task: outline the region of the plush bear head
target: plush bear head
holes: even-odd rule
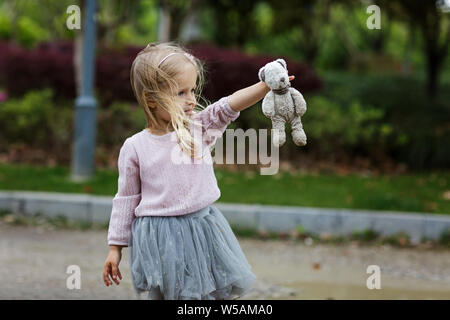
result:
[[[278,59],[269,63],[268,63],[263,67],[259,70],[258,76],[261,81],[265,82],[268,87],[272,90],[282,90],[286,88],[290,87],[289,77],[288,74],[287,65],[284,59]]]

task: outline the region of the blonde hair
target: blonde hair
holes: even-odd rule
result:
[[[195,156],[197,147],[189,129],[190,124],[199,124],[185,114],[185,113],[177,104],[174,97],[179,90],[177,82],[173,79],[181,72],[186,63],[193,63],[197,71],[197,85],[195,90],[196,104],[194,108],[204,109],[204,107],[197,102],[201,99],[205,100],[208,105],[209,103],[200,94],[203,88],[205,76],[205,68],[203,63],[198,59],[191,55],[188,51],[180,45],[173,42],[167,42],[163,43],[152,43],[138,53],[132,64],[130,74],[131,85],[135,96],[140,106],[143,108],[149,129],[156,128],[157,124],[156,118],[154,113],[156,108],[149,107],[149,102],[163,109],[169,113],[171,120],[164,129],[169,130],[170,126],[175,130],[180,148],[192,158],[199,158]],[[171,53],[180,53],[165,61],[159,66],[160,62]]]

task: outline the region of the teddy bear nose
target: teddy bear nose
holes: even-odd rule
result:
[[[281,82],[285,82],[285,78],[283,76],[280,80]]]

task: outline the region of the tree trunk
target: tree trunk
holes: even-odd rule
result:
[[[191,42],[199,39],[201,35],[201,32],[198,20],[198,12],[196,11],[191,11],[185,20],[182,25],[183,27],[180,33],[180,40],[184,42]]]
[[[318,53],[319,50],[317,42],[316,43],[314,39],[309,42],[303,49],[305,52],[305,57],[306,61],[309,65],[314,66]]]
[[[171,17],[169,7],[166,0],[162,0],[160,1],[159,2],[159,10],[158,16],[159,14],[158,23],[158,34],[157,36],[158,42],[166,42],[170,40]]]
[[[438,91],[438,87],[439,69],[442,63],[442,60],[436,52],[429,50],[427,50],[427,91],[429,98],[434,99],[436,96]]]
[[[413,50],[415,46],[415,40],[416,30],[412,22],[409,26],[408,37],[407,43],[405,45],[402,64],[402,74],[405,76],[409,76],[411,73],[411,64],[412,66],[411,58],[412,54],[411,53]]]

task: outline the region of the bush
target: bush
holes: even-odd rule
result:
[[[375,240],[379,237],[379,233],[373,230],[369,229],[367,229],[360,231],[361,230],[356,230],[352,233],[351,238],[353,240],[358,240],[364,242],[371,242]]]
[[[450,84],[443,82],[439,97],[433,102],[428,99],[425,90],[424,80],[391,75],[375,76],[344,73],[327,73],[323,75],[324,81],[322,91],[315,92],[322,87],[322,82],[308,66],[286,59],[290,74],[297,76],[291,85],[303,93],[309,107],[302,120],[309,143],[300,149],[288,138],[285,145],[280,149],[280,160],[298,160],[299,155],[307,155],[312,158],[343,162],[349,164],[361,158],[369,160],[372,165],[380,165],[390,160],[407,164],[410,169],[448,169],[450,162],[450,150],[447,146],[450,139],[449,121],[450,117]],[[10,104],[0,111],[0,124],[5,128],[0,134],[1,148],[8,142],[41,143],[47,150],[50,144],[56,145],[56,151],[70,146],[69,131],[75,96],[72,43],[55,43],[43,43],[33,50],[26,50],[10,43],[0,43],[0,84],[5,83],[9,98],[23,98],[31,88],[39,89],[52,88],[52,97],[28,97],[22,106]],[[141,48],[129,46],[121,49],[98,48],[100,53],[97,58],[96,86],[99,103],[99,131],[104,133],[104,146],[118,145],[127,134],[145,126],[145,117],[140,109],[132,107],[136,102],[129,84],[129,70],[132,61]],[[262,65],[278,57],[244,55],[241,51],[216,47],[206,44],[198,43],[188,46],[193,53],[206,63],[207,79],[203,94],[207,99],[213,101],[258,81],[257,72]],[[262,114],[260,103],[246,110],[229,126],[245,129],[271,128],[271,121]],[[40,133],[35,135],[22,132],[25,127]],[[12,127],[12,120],[19,122],[17,128]],[[289,138],[291,129],[287,124],[286,133]],[[46,136],[54,140],[42,143]],[[64,105],[55,101],[67,101]],[[54,105],[50,109],[44,105]],[[17,110],[17,114],[12,115],[13,110]],[[109,108],[113,109],[103,114]],[[31,116],[35,111],[37,116]]]
[[[43,28],[37,23],[32,19],[26,16],[23,16],[18,19],[17,26],[17,40],[26,47],[30,47],[36,43],[36,42],[45,40],[49,38],[49,32]]]
[[[72,42],[54,42],[52,43],[41,43],[35,49],[29,50],[7,44],[5,50],[6,54],[0,55],[0,66],[4,65],[4,71],[6,79],[6,87],[10,96],[20,96],[33,89],[41,89],[47,87],[53,88],[57,97],[74,99],[76,94],[76,87],[74,78],[73,55],[74,48]],[[203,94],[210,100],[215,100],[259,81],[257,74],[261,66],[279,57],[267,56],[249,56],[237,50],[220,48],[207,44],[198,43],[187,46],[193,54],[206,63],[207,79]],[[114,101],[135,101],[129,78],[131,64],[135,57],[142,47],[128,46],[121,49],[99,47],[96,62],[95,85],[100,106],[108,106]],[[320,80],[310,67],[286,59],[289,67],[289,72],[296,75],[294,85],[304,92],[309,92],[319,89],[321,85]],[[1,46],[5,47],[4,42]]]
[[[440,236],[439,239],[439,243],[444,246],[450,247],[450,229],[446,229]]]
[[[143,110],[136,104],[118,101],[111,104],[108,108],[100,109],[97,118],[98,127],[97,128],[101,137],[99,135],[99,143],[105,146],[120,146],[127,135],[130,135],[137,130],[146,128],[146,122]]]
[[[52,89],[48,88],[38,91],[31,91],[20,98],[9,99],[0,103],[0,125],[2,129],[0,133],[0,151],[15,153],[15,149],[22,150],[28,147],[28,153],[23,155],[27,158],[31,157],[35,160],[47,160],[51,158],[62,164],[70,164],[73,139],[73,117],[75,113],[74,102],[55,99]],[[146,122],[142,112],[137,105],[118,101],[113,104],[108,108],[98,110],[97,117],[96,161],[103,165],[107,164],[111,157],[111,151],[121,146],[125,138],[145,127]],[[38,153],[36,150],[43,151]]]
[[[389,244],[394,246],[405,247],[410,245],[410,239],[409,235],[403,232],[398,232],[398,233],[384,237],[381,242],[383,244]]]
[[[67,98],[74,99],[76,94],[76,90],[74,78],[75,76],[73,64],[73,45],[69,42],[64,42],[60,43],[43,43],[39,45],[34,49],[28,50],[18,46],[8,44],[5,49],[5,44],[2,44],[6,54],[0,56],[0,66],[3,65],[3,71],[5,75],[6,87],[9,95],[13,97],[19,97],[25,94],[29,91],[47,88],[52,88],[57,98]]]
[[[384,110],[373,108],[369,106],[362,106],[360,102],[356,101],[352,101],[349,106],[341,106],[331,99],[321,96],[315,96],[308,99],[308,110],[304,117],[304,126],[308,133],[308,138],[311,144],[320,146],[322,153],[336,152],[338,150],[348,152],[352,152],[357,149],[361,152],[369,154],[375,149],[378,153],[381,147],[385,144],[388,137],[392,130],[390,125],[382,122],[384,115]]]
[[[1,103],[0,114],[0,125],[2,128],[0,135],[0,142],[2,146],[18,142],[33,146],[38,144],[43,145],[51,135],[51,123],[55,120],[55,116],[52,98],[53,94],[51,89],[46,89],[42,91],[31,91],[24,96],[23,99],[10,99]]]
[[[12,161],[27,159],[33,161],[51,161],[55,160],[67,163],[70,161],[70,152],[72,141],[72,131],[73,107],[70,105],[54,102],[52,89],[47,88],[40,91],[30,91],[21,98],[13,98],[0,103],[0,126],[3,128],[0,132],[0,151],[8,153],[13,156]]]
[[[304,97],[307,102],[307,111],[302,118],[302,123],[308,139],[308,144],[301,149],[292,142],[290,124],[286,124],[286,132],[287,138],[286,143],[280,150],[280,158],[284,159],[299,153],[306,154],[319,159],[332,159],[345,162],[354,157],[370,157],[372,163],[376,165],[382,164],[388,156],[387,146],[394,135],[392,126],[385,118],[385,111],[381,109],[363,105],[359,101],[353,100],[347,105],[342,105],[326,96],[314,95]],[[255,106],[244,111],[236,121],[236,125],[245,130],[252,128],[259,129],[272,127],[271,120],[264,116],[261,110],[261,102]]]
[[[378,118],[377,124],[381,127],[377,129],[385,139],[376,141],[383,144],[372,146],[379,147],[379,152],[399,162],[403,162],[413,169],[448,168],[450,163],[450,148],[446,147],[450,138],[450,131],[448,125],[450,117],[450,91],[449,84],[443,84],[438,98],[434,101],[429,100],[426,93],[424,81],[420,79],[389,75],[377,76],[337,73],[323,74],[324,80],[324,89],[318,94],[334,102],[340,109],[345,110],[356,101],[365,109],[370,107],[381,111],[382,117]],[[311,109],[305,114],[306,118]]]
[[[236,49],[222,48],[204,43],[199,43],[188,46],[195,56],[206,62],[207,74],[208,85],[205,89],[205,96],[215,100],[227,94],[230,94],[247,86],[253,85],[254,83],[259,82],[258,75],[258,70],[267,63],[272,61],[278,58],[282,58],[286,61],[290,75],[296,76],[292,83],[298,90],[305,93],[316,91],[322,87],[322,82],[312,68],[307,65],[282,56],[256,55],[248,55]]]

